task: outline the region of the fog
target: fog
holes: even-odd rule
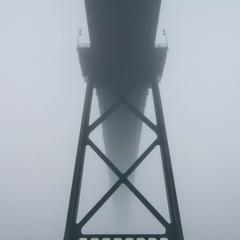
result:
[[[0,3],[0,23],[1,29],[0,54],[0,99],[1,128],[0,143],[0,239],[38,240],[43,239],[59,240],[63,238],[81,119],[86,84],[82,77],[76,50],[78,29],[82,29],[81,42],[88,42],[88,34],[83,0],[2,1]],[[180,1],[166,0],[162,3],[157,41],[162,39],[162,28],[166,29],[168,38],[169,50],[163,77],[160,84],[169,143],[185,240],[197,240],[238,239],[238,220],[240,216],[239,202],[240,198],[239,182],[240,156],[239,146],[240,130],[240,72],[239,68],[240,40],[240,2],[235,0],[202,0],[184,0]],[[90,161],[86,160],[84,181],[90,185],[83,184],[83,194],[80,200],[80,219],[109,186],[109,173],[104,164],[88,151]],[[154,189],[162,191],[162,173],[155,169],[162,169],[155,162],[159,153],[154,152],[148,163],[139,167],[139,171],[131,181],[149,197],[153,204],[167,216],[166,203],[162,194],[157,194]],[[132,213],[124,229],[135,231],[155,231],[159,228],[155,221],[138,201],[132,200],[130,206]],[[117,226],[112,223],[115,215],[108,213],[116,208],[110,200],[104,212],[100,212],[86,230],[106,231]],[[149,130],[144,126],[140,146],[139,155],[154,138]],[[101,127],[90,137],[103,149]],[[98,104],[95,98],[91,122],[99,115]],[[153,119],[153,106],[149,97],[146,115]],[[123,188],[117,195],[127,190]],[[126,219],[124,215],[119,218]],[[102,222],[102,216],[106,221]]]

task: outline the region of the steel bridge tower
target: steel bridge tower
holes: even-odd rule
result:
[[[134,240],[138,239],[157,240],[163,239],[174,240],[184,240],[183,235],[171,162],[158,83],[164,68],[167,52],[167,45],[155,45],[156,34],[159,18],[161,0],[85,0],[87,18],[90,38],[90,46],[78,46],[78,53],[83,75],[87,85],[78,146],[71,191],[64,240],[75,240],[79,239],[92,240],[109,239]],[[126,186],[140,201],[146,208],[165,228],[165,232],[160,234],[148,232],[143,234],[137,232],[128,234],[114,233],[87,234],[82,231],[83,227],[117,190],[122,185]],[[87,214],[77,223],[77,218],[82,179],[84,168],[84,162],[88,161],[85,155],[87,145],[92,149],[118,178],[118,179]],[[129,181],[129,177],[153,150],[156,146],[160,146],[159,159],[162,163],[170,220],[166,220],[163,216],[134,185]],[[137,155],[141,133],[142,123],[146,124],[155,134],[156,138],[139,158]],[[106,154],[89,138],[89,134],[101,125],[102,127]],[[91,124],[89,123],[94,88],[97,93],[101,116]],[[156,119],[156,124],[144,114],[147,96],[150,89],[152,93]],[[122,171],[119,166],[123,166],[128,170]],[[118,113],[111,117],[116,112]]]

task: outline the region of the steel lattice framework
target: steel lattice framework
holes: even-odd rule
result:
[[[183,240],[183,236],[180,218],[175,187],[172,168],[167,137],[160,95],[160,92],[157,81],[153,81],[150,86],[152,90],[156,117],[157,121],[156,125],[136,108],[128,99],[130,93],[123,98],[121,97],[103,114],[89,126],[89,122],[94,85],[94,83],[90,81],[87,85],[85,100],[82,119],[81,131],[79,141],[71,193],[65,235],[64,240],[73,240],[83,238],[89,239],[96,238],[101,239],[106,238],[110,239],[119,238],[130,238],[134,239],[141,238],[147,239],[152,238],[158,239]],[[89,134],[93,131],[117,109],[122,104],[124,105],[151,129],[155,132],[157,137],[137,160],[130,166],[126,172],[122,173],[102,151],[96,146],[94,142],[89,139]],[[104,204],[122,184],[125,184],[128,188],[142,203],[151,213],[166,229],[166,233],[162,234],[82,234],[82,228]],[[118,180],[109,190],[85,216],[79,223],[76,223],[77,219],[78,206],[85,155],[86,147],[89,145],[92,149],[104,162],[118,177]],[[128,178],[152,151],[159,144],[161,151],[162,162],[164,173],[171,222],[169,223],[128,179]]]
[[[149,240],[184,240],[183,235],[170,155],[159,87],[159,79],[162,75],[167,53],[168,46],[155,45],[155,39],[161,0],[85,0],[91,45],[78,47],[79,57],[83,75],[87,80],[87,84],[78,146],[71,191],[64,240]],[[131,162],[130,167],[123,173],[112,160],[104,154],[89,136],[98,126],[103,125],[115,111],[123,105],[135,115],[139,121],[147,125],[155,134],[156,138],[136,160]],[[125,185],[157,220],[167,230],[162,234],[154,234],[150,233],[140,234],[85,234],[82,229],[85,225],[102,207],[121,185]],[[78,223],[77,220],[83,173],[86,158],[85,154],[87,146],[91,148],[118,178],[114,185],[105,193],[88,213]],[[166,220],[163,216],[131,182],[128,178],[157,146],[159,146],[159,161],[161,158],[168,205],[170,221]],[[90,125],[90,117],[94,89],[108,89],[116,98],[110,107],[101,112],[101,116]],[[143,113],[129,98],[135,93],[143,90],[147,92],[151,88],[156,119],[156,124]],[[111,135],[111,140],[117,139],[118,135],[108,128],[106,132]],[[107,100],[99,97],[100,110]],[[137,140],[135,136],[135,143],[133,151],[137,151]],[[117,147],[118,141],[107,145]],[[145,94],[140,102],[146,102]],[[134,127],[134,123],[129,124],[129,129]],[[130,136],[125,136],[127,141],[131,143],[128,138]],[[118,132],[124,129],[123,125]],[[117,129],[117,124],[113,125],[112,125]],[[141,130],[137,129],[139,134]]]

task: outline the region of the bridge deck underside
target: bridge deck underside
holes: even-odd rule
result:
[[[92,46],[106,47],[109,49],[118,47],[119,52],[122,45],[125,49],[133,51],[133,49],[151,46],[155,41],[156,32],[159,16],[160,4],[160,0],[110,0],[85,0],[90,39]]]

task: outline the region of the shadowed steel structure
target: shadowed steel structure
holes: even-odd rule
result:
[[[86,80],[87,86],[78,147],[72,185],[65,232],[64,240],[90,239],[94,238],[101,239],[129,238],[133,239],[142,238],[147,239],[151,238],[156,239],[183,240],[183,236],[178,205],[170,157],[158,82],[161,77],[165,63],[167,52],[167,45],[156,45],[155,41],[160,9],[160,0],[85,0],[90,39],[90,46],[78,46],[79,58],[83,75]],[[87,234],[82,231],[83,227],[106,202],[123,183],[164,227],[166,231],[161,234],[146,233],[122,234],[117,233],[107,234]],[[118,179],[89,212],[77,223],[77,218],[86,148],[88,145],[116,175]],[[152,151],[156,146],[160,146],[160,151],[164,175],[170,218],[170,223],[166,220],[131,182],[128,178]],[[141,130],[143,122],[155,133],[156,138],[150,146],[137,158]],[[156,124],[144,115],[144,109],[149,88],[152,92],[156,119]],[[106,153],[102,152],[93,140],[89,140],[89,134],[95,130],[101,124],[103,128],[103,135]],[[96,88],[101,115],[98,119],[91,124],[89,122],[93,93]]]

